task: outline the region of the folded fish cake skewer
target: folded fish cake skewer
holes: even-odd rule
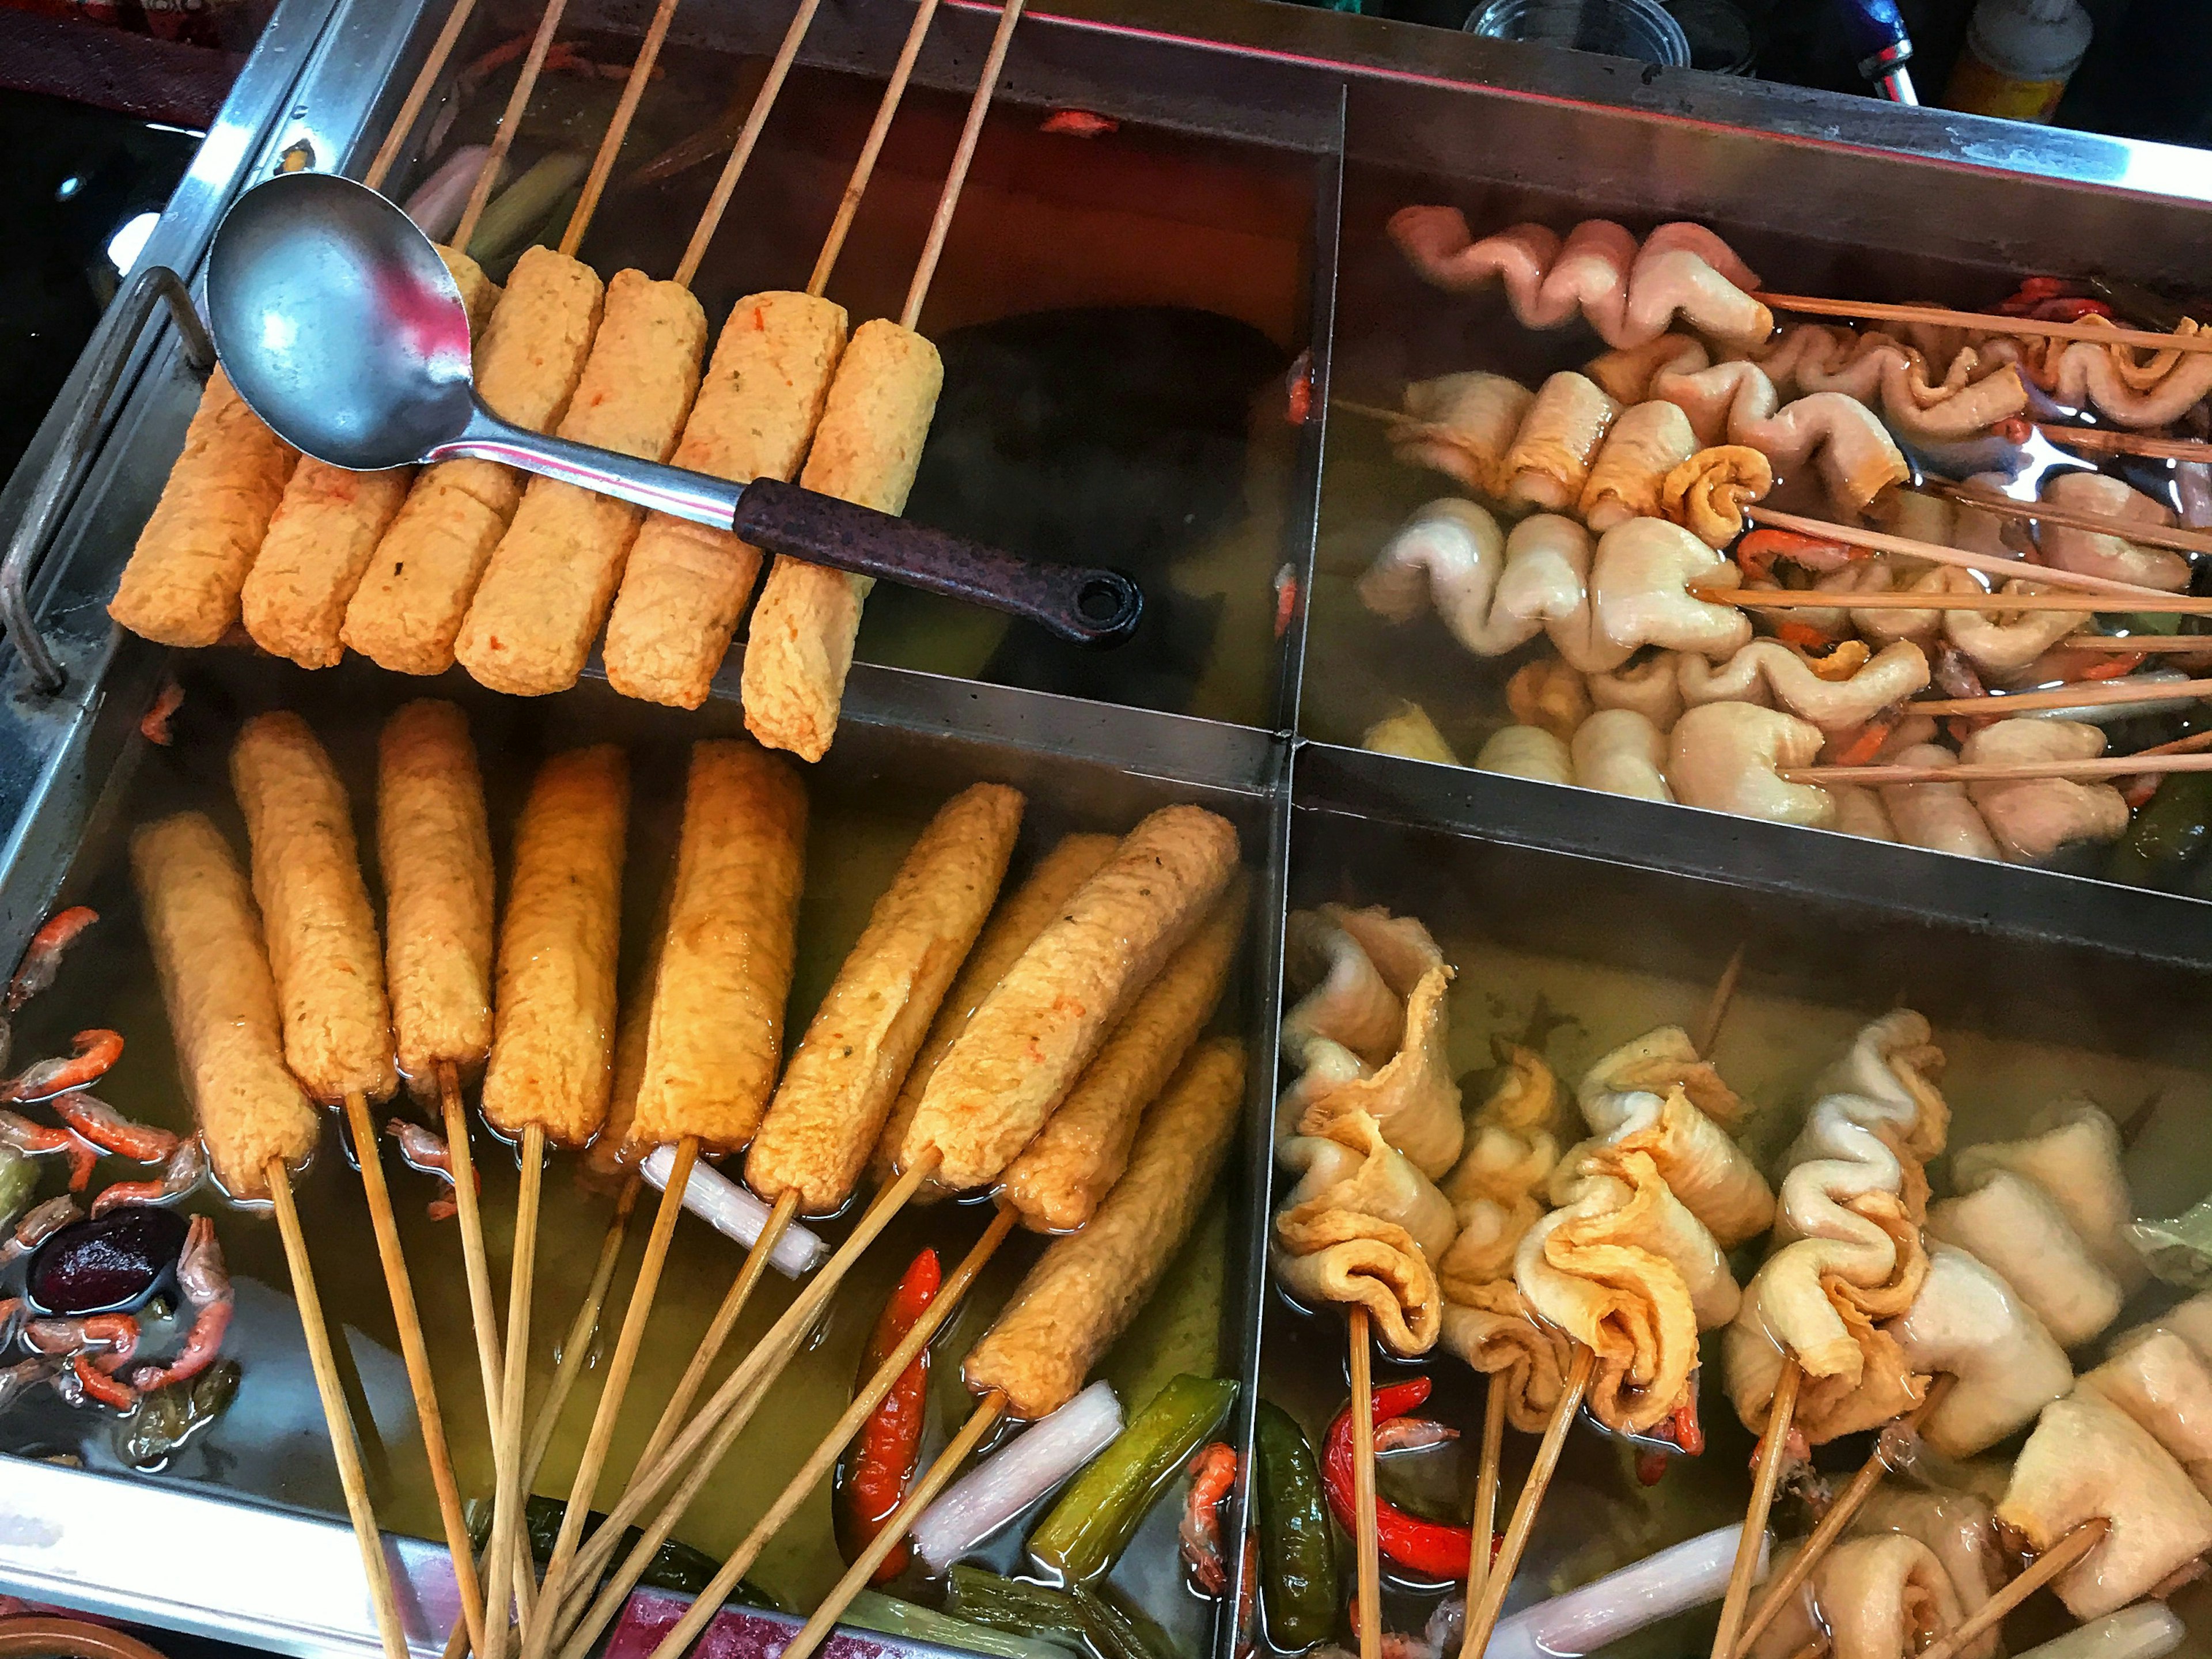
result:
[[[410,467],[370,472],[350,471],[307,457],[295,469],[244,583],[240,599],[246,632],[262,648],[309,669],[336,665],[344,655],[341,635],[346,609],[382,538],[406,499],[417,471]],[[502,291],[465,254],[441,246],[439,251],[460,289],[473,337],[480,337]]]
[[[1000,1194],[1035,1231],[1066,1232],[1085,1225],[1124,1172],[1141,1117],[1165,1085],[1218,1006],[1243,934],[1249,902],[1249,879],[1240,872],[1196,930],[1136,1001],[1062,1104],[1005,1172]]]
[[[724,324],[672,464],[734,481],[793,478],[805,460],[846,342],[848,321],[843,308],[813,295],[770,291],[740,299]],[[609,682],[624,695],[676,707],[696,708],[705,701],[754,586],[763,556],[732,532],[655,513],[648,514],[630,550],[607,627],[603,653]]]
[[[856,328],[837,368],[800,481],[805,488],[892,514],[903,513],[943,383],[942,361],[934,345],[914,330],[887,319],[873,319]],[[832,743],[864,602],[873,580],[780,556],[774,562],[749,626],[742,693],[747,726],[763,744],[818,761]]]
[[[521,695],[544,695],[573,685],[598,635],[645,514],[641,507],[553,478],[534,477],[483,572],[454,649],[475,678],[494,689]],[[665,461],[676,444],[698,385],[706,330],[705,313],[686,287],[629,270],[617,272],[607,287],[604,313],[573,398],[558,428],[561,437],[652,460]]]
[[[924,1171],[957,1191],[993,1183],[1055,1111],[1130,1006],[1220,896],[1237,867],[1237,833],[1225,819],[1200,807],[1180,805],[1161,809],[1144,819],[1035,940],[975,1012],[932,1077],[902,1145],[898,1161],[902,1172]]]
[[[848,1198],[916,1053],[956,975],[985,924],[1012,852],[1025,805],[1021,793],[1001,785],[979,783],[953,799],[924,829],[874,909],[791,1060],[748,1156],[745,1177],[758,1194],[772,1201],[793,1192],[802,1212],[817,1215],[836,1210]]]
[[[484,568],[525,495],[523,476],[495,462],[465,459],[438,463],[419,474],[347,606],[343,636],[345,646],[393,672],[430,676],[453,666],[456,638]],[[535,245],[519,258],[476,356],[477,386],[487,404],[506,418],[537,432],[551,431],[561,422],[576,391],[600,317],[605,289],[588,265]]]
[[[319,1117],[283,1061],[282,1024],[276,990],[248,884],[222,833],[205,815],[190,811],[142,826],[131,837],[131,864],[185,1089],[217,1180],[232,1197],[252,1201],[268,1197],[267,1169],[273,1162],[294,1169],[306,1162],[319,1138]]]

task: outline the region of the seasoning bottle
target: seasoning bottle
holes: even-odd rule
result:
[[[2089,47],[2092,21],[2078,0],[1980,0],[1972,16],[1966,42],[1956,61],[1942,100],[1946,107],[1966,112],[2029,122],[2047,123],[2058,104],[2069,81]]]

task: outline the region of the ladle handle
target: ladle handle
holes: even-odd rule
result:
[[[1122,643],[1135,630],[1143,611],[1143,592],[1131,577],[1120,572],[1028,560],[784,482],[763,477],[747,484],[739,498],[732,527],[744,540],[772,552],[994,608],[1037,623],[1058,637],[1082,646],[1105,647]]]

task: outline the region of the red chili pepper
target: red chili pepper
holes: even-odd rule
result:
[[[838,1463],[836,1478],[835,1528],[840,1549],[848,1563],[856,1560],[900,1505],[917,1468],[927,1412],[928,1354],[926,1346],[899,1376]],[[925,1249],[913,1260],[884,1305],[862,1358],[856,1387],[864,1386],[917,1322],[938,1293],[941,1282],[940,1263],[933,1249]],[[909,1560],[909,1547],[902,1540],[886,1557],[871,1581],[879,1584],[899,1576]]]
[[[2091,315],[2109,319],[2112,316],[2112,307],[2107,302],[2095,298],[2078,296],[2060,296],[2044,301],[2033,306],[2027,314],[2039,320],[2066,322],[2075,322]]]
[[[2065,295],[2071,285],[2069,279],[2047,276],[2033,276],[2024,279],[2013,295],[1993,307],[1999,314],[2019,315],[2028,313],[2039,304]]]
[[[1314,383],[1312,356],[1310,348],[1299,354],[1286,374],[1286,419],[1291,425],[1304,425],[1310,417],[1313,405]]]
[[[1423,1578],[1463,1580],[1469,1568],[1473,1541],[1472,1527],[1431,1522],[1400,1508],[1378,1494],[1376,1500],[1377,1538],[1381,1555]],[[1333,1516],[1348,1534],[1356,1528],[1352,1435],[1349,1405],[1332,1421],[1325,1440],[1322,1464],[1323,1490]],[[1408,1412],[1427,1400],[1432,1385],[1426,1376],[1419,1376],[1375,1389],[1372,1397],[1373,1417],[1377,1426]],[[1493,1533],[1490,1544],[1494,1558],[1499,1539]]]

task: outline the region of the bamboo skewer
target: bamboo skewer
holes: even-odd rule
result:
[[[1776,609],[1880,610],[1946,611],[1959,611],[2000,614],[2036,611],[2123,612],[2149,614],[2212,615],[2212,598],[2160,593],[2138,599],[2089,592],[1974,593],[1889,592],[1842,593],[1817,590],[1771,590],[1690,585],[1685,589],[1691,598],[1749,610]],[[2014,573],[2032,582],[2045,580],[2045,567],[2022,565]]]
[[[916,265],[899,319],[902,328],[915,330],[943,251],[988,109],[1011,46],[1012,34],[1024,10],[1024,0],[1002,0],[1001,14],[975,88],[921,255]]]
[[[589,226],[650,77],[679,0],[659,0],[628,73],[618,103],[602,137],[557,251],[565,256],[574,257]]]
[[[500,1447],[499,1417],[501,1363],[501,1346],[467,1119],[456,1067],[451,1061],[441,1061],[437,1068],[444,1129],[453,1175],[457,1217],[489,1425],[495,1454]]]
[[[2127,520],[2117,516],[2035,501],[2025,501],[1959,484],[1944,484],[1939,492],[1948,499],[2000,516],[2030,520],[2062,526],[2111,534],[2134,544],[2187,552],[2212,552],[2212,532]],[[1765,508],[1753,508],[1751,516],[1757,517]]]
[[[685,1136],[678,1145],[632,1291],[546,1571],[544,1595],[524,1635],[523,1659],[538,1659],[550,1649],[568,1568],[574,1557],[612,1439],[663,1272],[688,1183],[700,1150],[696,1136]]]
[[[2150,756],[2106,756],[2069,761],[1971,763],[1941,768],[1895,765],[1839,766],[1781,769],[1776,775],[1791,783],[1880,785],[1940,782],[1975,783],[2043,779],[2101,779],[2212,770],[2212,754],[2196,752]]]
[[[396,163],[400,150],[419,116],[436,79],[442,73],[475,7],[477,0],[456,0],[422,68],[362,179],[371,190],[380,190]]]
[[[349,1408],[345,1401],[307,1245],[290,1185],[290,1173],[280,1159],[271,1158],[264,1171],[301,1321],[304,1339],[323,1409],[347,1507],[361,1552],[363,1568],[386,1659],[409,1659],[408,1647]]]
[[[747,1395],[778,1378],[795,1346],[863,1253],[936,1170],[934,1158],[904,1172],[877,1196],[848,1237],[655,1462],[635,1474],[629,1488],[594,1537],[576,1553],[570,1574],[580,1583],[592,1582],[619,1546],[623,1530],[636,1522],[672,1481],[688,1471],[690,1477],[650,1525],[614,1580],[625,1595],[748,1420],[757,1402]]]
[[[2037,430],[2051,441],[2093,452],[2136,455],[2154,459],[2202,460],[2212,455],[2212,446],[2202,441],[2162,438],[2106,428],[2046,422],[2037,424]]]
[[[899,1379],[952,1313],[1018,1218],[1013,1208],[1002,1206],[979,1241],[940,1288],[921,1316],[887,1357],[807,1461],[653,1653],[649,1659],[678,1659],[702,1634],[762,1551],[813,1491]]]
[[[921,0],[874,118],[805,289],[809,295],[820,298],[823,295],[907,86],[938,4],[938,0]]]
[[[1735,1659],[1747,1659],[1759,1636],[1789,1602],[1890,1470],[1878,1445],[1842,1492],[1838,1493],[1799,1551],[1766,1587],[1764,1595],[1745,1620],[1734,1651]],[[1917,1429],[1940,1406],[1956,1382],[1955,1376],[1944,1372],[1935,1378],[1923,1401],[1900,1420],[1907,1428]]]
[[[806,1659],[824,1640],[854,1597],[866,1586],[877,1569],[1006,1410],[1006,1395],[994,1389],[978,1402],[967,1422],[924,1474],[866,1549],[781,1655],[781,1659]]]
[[[2003,577],[2031,580],[2045,586],[2135,599],[2170,597],[2161,590],[1993,555],[1979,554],[1915,539],[1782,512],[1755,505],[1745,507],[1745,515],[1755,523],[1831,542]],[[1972,497],[1961,497],[1953,492],[1953,499],[1965,499],[1979,507],[1984,503]],[[2069,517],[2094,519],[2099,515],[2075,514]],[[2107,526],[2094,523],[2086,527],[2102,529]],[[2206,550],[2212,550],[2212,538],[2207,538]]]
[[[480,1651],[484,1638],[483,1598],[437,1398],[419,1310],[398,1232],[396,1215],[383,1170],[376,1131],[364,1096],[350,1090],[343,1098],[346,1119],[367,1200],[374,1234],[431,1477],[434,1492],[453,1568],[464,1621]]]
[[[2185,635],[2145,635],[2129,636],[2097,634],[2076,634],[2062,637],[2053,647],[2053,650],[2077,650],[2148,654],[2212,653],[2212,634]]]
[[[2212,678],[2127,684],[2089,684],[2050,690],[2015,693],[1992,693],[1974,696],[1916,702],[1905,705],[1909,712],[1933,715],[2002,715],[2043,710],[2166,702],[2176,698],[2192,699],[2212,696]]]
[[[1740,942],[1727,962],[1711,996],[1693,1038],[1695,1054],[1709,1061],[1740,984],[1747,951],[1747,942]]]
[[[2060,1539],[1938,1643],[1924,1650],[1918,1659],[1956,1659],[1957,1656],[1998,1623],[2037,1589],[2074,1565],[2102,1541],[2111,1528],[2111,1522],[2100,1516],[2083,1522]]]
[[[1357,1573],[1357,1610],[1360,1659],[1381,1659],[1380,1572],[1370,1324],[1367,1309],[1354,1304],[1347,1320],[1352,1437]]]
[[[1558,1465],[1566,1437],[1588,1389],[1595,1364],[1595,1351],[1577,1343],[1560,1397],[1547,1423],[1526,1482],[1518,1496],[1506,1532],[1499,1543],[1479,1602],[1470,1604],[1462,1652],[1477,1659],[1485,1652],[1502,1614],[1504,1600],[1524,1553],[1543,1498]]]
[[[507,1608],[516,1581],[535,1578],[526,1543],[522,1541],[521,1510],[524,1500],[520,1436],[525,1413],[532,1297],[545,1151],[544,1127],[534,1123],[525,1126],[520,1143],[521,1166],[512,1259],[499,1432],[501,1449],[494,1455],[497,1481],[487,1582],[487,1605],[499,1610],[487,1620],[487,1643],[481,1659],[505,1659],[510,1638]]]
[[[1788,1461],[1787,1444],[1803,1372],[1795,1353],[1785,1356],[1773,1391],[1766,1428],[1759,1441],[1758,1469],[1711,1651],[1715,1659],[1731,1659],[1736,1650],[1748,1601],[1765,1546],[1767,1522],[1782,1472]]]
[[[2027,336],[2165,350],[2212,352],[2212,333],[2181,334],[2075,322],[2072,323],[1958,310],[1937,307],[1760,292],[1749,296],[1776,312],[1961,328],[1992,336]]]
[[[679,285],[690,286],[775,101],[821,1],[802,0],[750,108],[747,117],[672,276]]]
[[[1497,1499],[1500,1478],[1508,1380],[1504,1372],[1492,1372],[1487,1381],[1483,1430],[1471,1521],[1471,1544],[1466,1605],[1471,1609],[1483,1600],[1491,1569],[1492,1544],[1495,1535]],[[1462,1659],[1480,1659],[1471,1643],[1472,1625],[1463,1632]]]
[[[555,37],[568,0],[548,0],[547,5],[449,246],[465,254],[491,195]]]
[[[767,1272],[770,1259],[797,1212],[798,1190],[787,1188],[776,1202],[677,1386],[638,1459],[637,1468],[649,1467],[660,1455],[686,1419],[709,1370],[725,1346],[752,1293]]]

